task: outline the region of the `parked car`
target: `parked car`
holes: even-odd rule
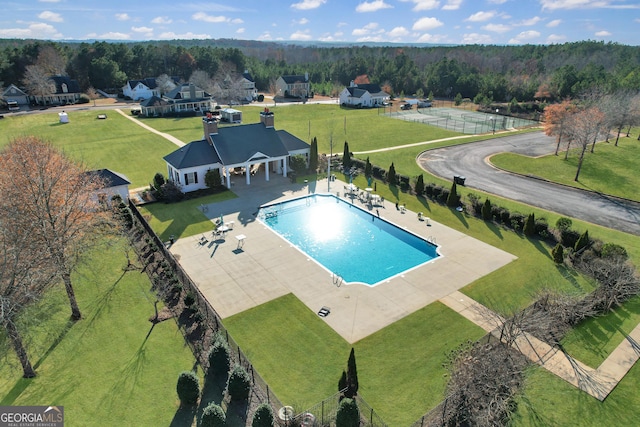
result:
[[[401,109],[404,110],[410,110],[412,109],[412,105],[408,103],[404,103],[406,104],[401,105]]]

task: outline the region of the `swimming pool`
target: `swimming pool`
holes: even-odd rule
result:
[[[270,228],[310,257],[334,275],[335,280],[350,283],[360,282],[372,286],[411,269],[415,268],[440,256],[437,251],[437,246],[416,235],[394,225],[352,204],[332,195],[322,195],[318,194],[262,207],[257,217]]]

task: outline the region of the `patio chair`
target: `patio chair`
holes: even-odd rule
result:
[[[329,315],[330,313],[330,308],[324,306],[318,311],[317,315],[321,317],[325,317]]]

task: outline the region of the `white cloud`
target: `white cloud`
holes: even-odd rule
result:
[[[496,16],[496,12],[494,11],[479,11],[465,19],[465,21],[474,22],[480,22],[489,20]]]
[[[375,12],[383,9],[392,8],[394,7],[384,2],[384,0],[373,0],[375,1],[361,3],[355,8],[356,12],[364,13],[367,12]]]
[[[229,22],[233,24],[241,24],[245,22],[242,19],[238,18],[233,18],[235,19],[231,19]]]
[[[533,30],[529,30],[520,33],[516,36],[508,41],[509,44],[518,44],[525,43],[529,40],[535,39],[540,37],[541,34],[537,31]]]
[[[539,0],[543,10],[546,9],[550,10],[567,9],[572,9],[603,8],[628,9],[637,9],[639,5],[613,5],[611,0]]]
[[[153,30],[154,29],[150,27],[146,27],[142,26],[144,27],[131,27],[131,29],[133,32],[140,33],[151,33]]]
[[[271,34],[267,31],[258,36],[258,40],[272,40],[272,38]]]
[[[63,22],[63,19],[61,15],[57,13],[49,11],[42,11],[38,16],[38,18],[48,21],[55,22]]]
[[[524,26],[532,26],[536,24],[541,21],[541,18],[537,16],[535,16],[535,17],[521,21],[517,24],[515,25]]]
[[[396,27],[387,33],[389,37],[396,38],[409,36],[409,32],[405,27],[401,26],[400,27]]]
[[[440,27],[444,24],[436,18],[428,17],[423,17],[416,21],[412,26],[412,30],[417,31],[428,31]]]
[[[208,15],[204,12],[198,12],[194,14],[193,13],[192,18],[193,20],[205,22],[210,23],[217,23],[228,22],[231,20],[230,19],[222,15],[218,16],[212,15]]]
[[[151,23],[158,24],[170,24],[173,22],[172,19],[169,18],[165,16],[159,16],[157,17],[152,19],[151,22]]]
[[[383,30],[378,30],[378,26],[379,24],[375,22],[367,23],[364,27],[355,29],[352,31],[352,35],[357,36],[363,36],[368,35],[374,33],[379,33],[385,31]]]
[[[561,43],[565,41],[567,36],[561,35],[552,34],[548,36],[546,41],[548,44],[557,43]]]
[[[461,42],[464,44],[492,44],[492,38],[488,35],[476,33],[463,34]]]
[[[125,33],[117,32],[108,32],[96,36],[95,38],[97,39],[112,40],[125,40],[130,39],[130,35]]]
[[[239,28],[236,30],[236,34],[244,34],[245,32],[245,28]]]
[[[498,5],[506,3],[509,0],[487,0],[488,3],[493,4],[498,4]]]
[[[457,10],[459,9],[461,5],[463,0],[448,0],[446,4],[442,7],[442,10]]]
[[[301,18],[301,19],[297,21],[296,20],[292,21],[296,24],[301,25],[305,25],[309,23],[310,21],[306,18]]]
[[[418,43],[440,43],[444,41],[445,37],[441,35],[434,35],[427,33],[423,34],[423,35],[416,39],[417,44]]]
[[[402,0],[400,1],[406,2],[408,1],[414,3],[415,6],[411,9],[414,11],[420,11],[437,9],[440,5],[440,1],[438,0]]]
[[[129,15],[126,13],[116,13],[115,16],[118,21],[126,21],[131,19]]]
[[[161,34],[160,34],[158,38],[167,40],[178,39],[187,39],[185,40],[194,39],[204,39],[213,38],[208,34],[197,34],[190,32],[180,34],[173,32],[166,32]]]
[[[378,35],[376,36],[370,36],[362,37],[355,40],[358,42],[380,42],[387,41],[380,36]]]
[[[0,29],[0,38],[22,38],[45,39],[61,39],[63,36],[56,28],[49,24],[43,23],[32,23],[26,28],[18,28]]]
[[[595,33],[595,36],[600,37],[607,37],[613,35],[609,31],[603,30]]]
[[[500,33],[504,33],[512,29],[509,25],[499,24],[488,24],[486,25],[481,27],[483,30],[493,32]]]
[[[301,2],[292,4],[291,5],[292,8],[300,10],[308,10],[315,9],[326,3],[327,0],[302,0]]]
[[[562,23],[562,20],[560,19],[557,19],[550,21],[546,26],[550,28],[556,27]]]
[[[292,34],[289,38],[291,40],[311,40],[312,36],[310,34],[309,30],[300,31],[300,30]]]

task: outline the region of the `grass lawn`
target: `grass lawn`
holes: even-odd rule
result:
[[[594,153],[590,153],[588,149],[585,155],[578,182],[574,181],[579,155],[579,150],[571,150],[568,159],[564,161],[564,153],[537,158],[533,158],[512,153],[504,153],[493,156],[491,162],[501,168],[522,174],[536,176],[552,181],[579,188],[639,201],[640,197],[638,191],[640,184],[640,177],[637,172],[637,166],[640,162],[640,144],[633,135],[630,139],[622,136],[617,147],[612,143],[597,143]]]
[[[59,124],[57,113],[43,113],[6,117],[0,123],[0,148],[17,137],[28,135],[34,135],[51,142],[54,146],[58,147],[75,160],[84,162],[89,169],[107,168],[126,175],[132,183],[131,188],[146,186],[153,180],[153,176],[158,172],[166,174],[166,163],[161,158],[176,149],[175,145],[163,138],[144,129],[112,110],[92,109],[88,111],[82,110],[69,112],[70,124]],[[103,120],[96,119],[97,114],[108,114],[108,119]]]
[[[127,263],[124,254],[124,241],[113,241],[95,251],[86,265],[73,276],[78,300],[84,319],[74,324],[68,322],[70,310],[63,286],[52,289],[40,303],[25,314],[36,319],[35,325],[27,330],[28,351],[39,375],[33,379],[23,379],[19,363],[9,348],[5,336],[0,336],[0,350],[4,362],[0,366],[0,405],[61,405],[65,407],[66,424],[70,426],[137,426],[168,425],[174,417],[179,407],[175,386],[179,372],[193,368],[195,360],[174,321],[170,320],[152,326],[148,319],[154,312],[150,283],[146,275],[136,271],[122,272]]]
[[[168,204],[160,203],[155,203],[142,206],[139,209],[159,237],[164,241],[168,240],[172,234],[177,238],[186,237],[212,231],[212,223],[202,212],[199,208],[201,204],[207,204],[231,199],[237,197],[232,191],[224,191],[224,192],[195,199],[186,200],[179,203]]]
[[[354,344],[361,395],[389,425],[406,426],[418,419],[428,410],[440,402],[446,383],[446,370],[442,367],[447,354],[467,339],[475,340],[485,334],[482,330],[439,303],[435,303]],[[284,404],[293,406],[299,411],[309,408],[338,391],[338,380],[347,363],[351,346],[345,341],[294,296],[290,294],[226,319],[225,326]]]

